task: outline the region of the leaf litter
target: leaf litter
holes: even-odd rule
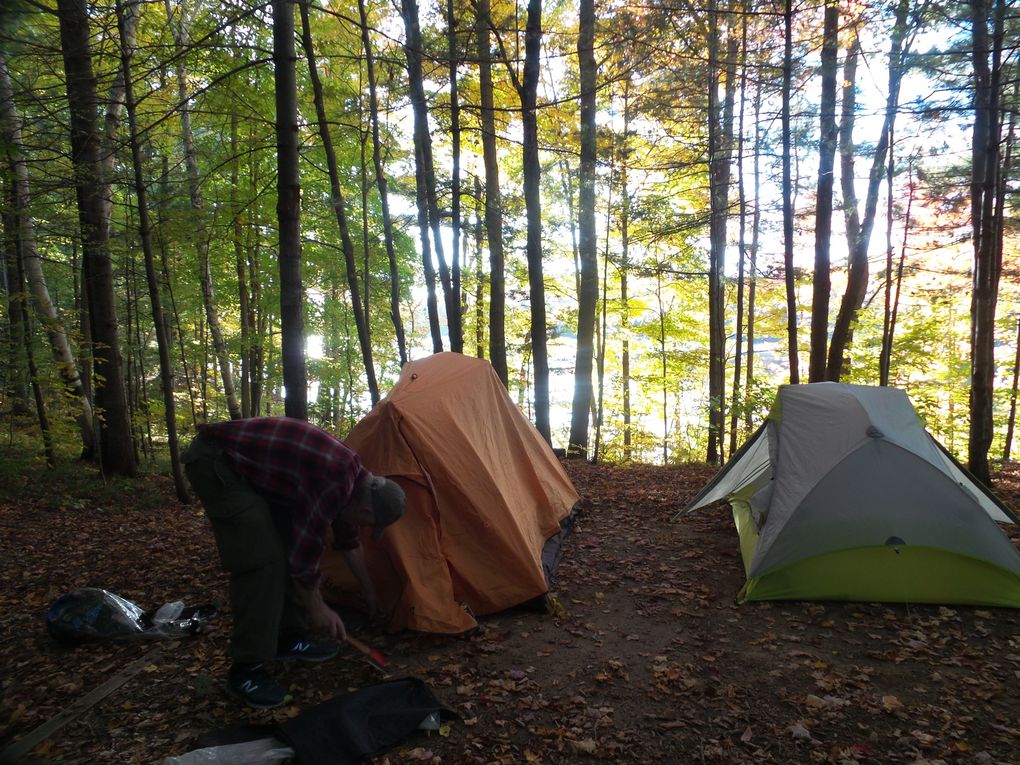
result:
[[[1007,609],[853,603],[763,603],[738,605],[733,601],[744,579],[732,519],[721,504],[674,522],[671,517],[713,474],[705,465],[616,467],[569,463],[567,468],[586,502],[573,537],[569,538],[554,588],[555,608],[551,615],[514,611],[484,619],[476,631],[462,636],[364,634],[390,658],[393,676],[421,676],[461,718],[429,736],[423,733],[375,762],[496,765],[503,763],[970,763],[985,765],[1015,762],[1020,740],[1020,613]],[[199,508],[178,506],[166,478],[146,477],[116,502],[92,496],[87,483],[58,488],[59,506],[38,497],[0,504],[0,570],[4,576],[0,616],[0,747],[28,733],[145,652],[144,644],[94,644],[70,650],[54,645],[42,626],[45,609],[59,594],[83,586],[105,587],[141,604],[223,602],[227,590],[207,523]],[[283,709],[258,712],[241,708],[223,692],[229,618],[219,618],[201,636],[168,644],[160,659],[35,750],[34,757],[65,763],[153,763],[190,749],[196,737],[210,729],[244,723],[275,723],[336,695],[378,682],[380,676],[351,653],[316,668],[288,667],[285,674],[296,701]],[[1014,508],[1020,507],[1020,469],[1013,464],[1000,475],[997,489]]]

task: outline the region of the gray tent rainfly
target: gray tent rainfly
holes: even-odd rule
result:
[[[723,499],[731,502],[747,578],[740,597],[747,600],[824,599],[886,602],[951,603],[1020,607],[1020,553],[997,524],[1018,522],[1016,516],[983,487],[927,432],[904,391],[897,389],[829,383],[781,386],[767,420],[679,516]]]

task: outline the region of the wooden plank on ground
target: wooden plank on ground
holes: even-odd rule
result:
[[[63,711],[48,720],[0,752],[0,765],[16,765],[24,762],[28,754],[38,746],[112,693],[160,657],[163,648],[156,647],[138,659],[128,664],[111,678],[87,694],[74,701]]]

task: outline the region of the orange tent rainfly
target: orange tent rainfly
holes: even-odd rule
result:
[[[366,559],[389,628],[455,634],[477,626],[474,617],[494,613],[544,596],[558,561],[561,541],[570,527],[578,495],[549,446],[512,401],[488,362],[450,352],[407,363],[393,389],[353,430],[344,441],[360,455],[367,469],[397,481],[407,493],[406,516],[388,528],[377,544],[366,530],[362,538]],[[341,554],[329,551],[322,561],[325,599],[338,603],[357,604],[356,586]]]

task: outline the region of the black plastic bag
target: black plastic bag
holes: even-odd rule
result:
[[[173,639],[199,633],[210,618],[216,615],[217,607],[209,605],[187,608],[179,601],[165,604],[157,609],[146,611],[134,603],[106,590],[98,588],[83,588],[63,595],[51,604],[46,615],[46,625],[51,636],[58,641],[67,644],[74,644],[90,641],[110,641],[140,639]]]

